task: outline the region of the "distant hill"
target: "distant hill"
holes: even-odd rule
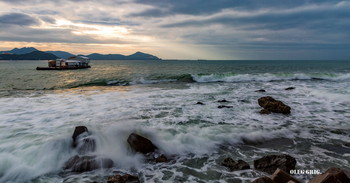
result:
[[[36,48],[30,47],[25,47],[21,48],[15,48],[11,50],[7,51],[0,51],[0,60],[45,60],[61,58],[66,59],[70,57],[75,55],[68,52],[60,51],[45,51],[45,52],[37,50]],[[119,54],[103,54],[95,53],[88,55],[83,55],[81,56],[86,56],[93,60],[161,60],[161,59],[153,55],[145,53],[139,52],[135,53],[127,56]]]
[[[46,53],[50,53],[55,55],[56,56],[60,58],[66,59],[72,56],[76,56],[75,55],[68,52],[60,51],[45,51]]]
[[[25,54],[30,53],[34,51],[40,51],[35,48],[31,47],[24,47],[22,48],[15,48],[11,50],[7,51],[0,51],[0,54],[8,53],[22,55],[20,54]]]
[[[34,51],[29,53],[23,54],[0,54],[0,60],[54,60],[58,58],[58,57],[50,53],[46,53],[41,51]]]
[[[119,54],[102,54],[94,53],[86,56],[93,60],[159,60],[161,59],[157,57],[152,55],[140,52],[136,52],[136,53],[127,56]]]

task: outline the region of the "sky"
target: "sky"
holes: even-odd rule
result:
[[[101,54],[114,53],[129,55],[137,51],[149,53],[164,59],[207,59],[222,60],[226,59],[253,60],[350,60],[350,1],[332,0],[70,0],[57,0],[53,1],[43,0],[0,0],[0,50],[9,50],[16,47],[33,47],[45,51],[66,51],[77,54],[103,53]]]

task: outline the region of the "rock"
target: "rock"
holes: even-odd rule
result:
[[[265,96],[258,99],[258,104],[266,110],[277,113],[290,114],[290,112],[291,108],[287,105],[284,104],[284,103],[269,96]]]
[[[291,180],[286,183],[298,183],[296,182]]]
[[[224,108],[233,108],[233,106],[219,105],[221,106],[218,106],[219,109]]]
[[[266,109],[263,109],[258,113],[263,114],[271,114],[271,111],[270,111]]]
[[[287,87],[289,88],[285,88],[285,90],[294,90],[296,88],[294,87]]]
[[[158,149],[151,141],[146,138],[143,137],[134,133],[133,133],[131,134],[130,134],[127,140],[127,141],[130,146],[134,151],[139,152],[145,154],[153,152],[157,149]]]
[[[324,173],[324,174],[319,175],[310,180],[308,183],[343,183],[339,181],[331,174],[329,173]]]
[[[238,160],[237,162],[230,158],[226,158],[221,164],[223,166],[228,167],[231,171],[235,171],[240,170],[250,169],[250,168],[249,164],[242,160]]]
[[[200,105],[205,105],[205,104],[201,102],[198,102],[195,104]]]
[[[107,183],[138,183],[140,182],[138,178],[138,177],[127,174],[123,175],[117,175],[119,174],[112,176],[111,176],[107,178]]]
[[[77,137],[82,134],[86,132],[88,133],[88,131],[87,127],[83,126],[76,126],[72,137],[73,139],[73,147],[76,147],[77,145],[76,140],[77,142]]]
[[[301,183],[301,182],[290,175],[284,171],[278,168],[277,169],[273,174],[271,177],[271,180],[272,178],[273,182],[278,183],[286,183],[290,181],[292,181],[296,183]]]
[[[94,152],[96,149],[96,143],[95,139],[94,139],[91,137],[85,137],[83,138],[78,138],[78,141],[76,141],[76,146],[78,153],[83,154],[85,154],[89,152]]]
[[[162,154],[163,155],[161,155],[155,159],[155,162],[160,163],[164,163],[169,162],[169,161],[166,156]]]
[[[96,169],[105,168],[111,168],[113,165],[114,164],[112,160],[108,158],[98,158],[95,156],[83,156],[81,157],[77,155],[68,160],[65,164],[64,167],[64,169],[68,169],[74,172],[82,172],[91,171]]]
[[[225,103],[230,102],[225,99],[222,100],[217,101],[220,103]]]
[[[330,168],[324,173],[328,173],[332,175],[339,181],[343,183],[344,182],[350,183],[350,172],[348,171],[343,170],[339,168]]]
[[[251,183],[274,183],[271,178],[267,177],[268,176],[264,176],[262,177],[261,177],[257,179],[256,179]]]
[[[266,92],[266,90],[262,89],[258,90],[254,91],[256,92]]]
[[[284,154],[280,155],[268,155],[254,161],[254,165],[255,169],[271,174],[275,172],[277,168],[279,168],[284,171],[289,173],[291,171],[289,170],[295,169],[296,161],[294,157]]]
[[[350,147],[350,142],[346,143],[345,142],[344,146]]]

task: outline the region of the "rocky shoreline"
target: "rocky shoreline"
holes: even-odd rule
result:
[[[251,165],[243,160],[239,159],[237,160],[233,157],[227,157],[218,165],[227,168],[230,172],[252,169],[261,172],[266,176],[259,177],[252,181],[252,183],[303,183],[292,175],[301,170],[296,169],[297,159],[287,154],[270,154],[254,160],[253,165]],[[63,170],[72,172],[79,173],[100,169],[111,168],[117,163],[106,157],[95,155],[91,156],[89,153],[96,152],[96,141],[91,134],[86,126],[76,126],[72,138],[71,148],[76,149],[77,154],[66,161],[66,162],[62,168]],[[142,154],[148,163],[170,163],[171,161],[153,142],[140,134],[132,133],[127,137],[127,143],[130,149],[135,153]],[[334,167],[330,167],[326,172],[310,172],[316,176],[304,183],[350,183],[350,171]],[[259,113],[263,115],[274,113],[280,113],[286,115],[291,114],[291,108],[281,101],[277,100],[270,96],[266,96],[258,99],[258,104],[263,108]],[[120,174],[107,177],[105,182],[110,183],[134,183],[141,182],[139,177],[136,175]],[[223,105],[219,105],[218,108],[231,108],[234,106]],[[230,102],[224,99],[217,101],[221,104],[226,103]],[[202,102],[198,102],[197,105],[206,105]],[[291,87],[290,88],[286,88],[286,90],[291,90],[295,88]],[[265,90],[259,90],[256,92],[265,92]],[[90,182],[93,183],[103,183],[101,182]],[[344,146],[348,146],[348,144],[344,144]]]

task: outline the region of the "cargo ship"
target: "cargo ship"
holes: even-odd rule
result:
[[[91,68],[91,66],[89,64],[90,60],[88,57],[80,56],[72,56],[67,59],[63,59],[49,60],[48,63],[48,67],[37,67],[36,70],[65,70],[80,69]]]

